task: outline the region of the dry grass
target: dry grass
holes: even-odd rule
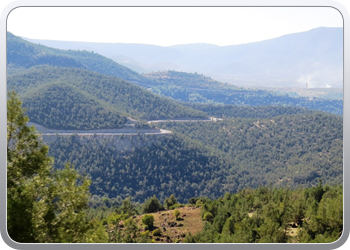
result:
[[[189,232],[193,235],[201,231],[203,227],[204,223],[201,217],[201,208],[189,207],[180,207],[182,208],[177,208],[180,212],[180,220],[176,220],[174,216],[174,210],[170,210],[162,211],[155,213],[151,213],[154,217],[154,227],[162,230],[162,236],[153,236],[151,232],[150,234],[156,242],[162,243],[169,242],[176,242],[174,241],[182,242],[185,234],[186,236]],[[145,228],[141,221],[143,215],[139,215],[135,219],[139,228]],[[171,227],[173,226],[168,225],[174,222],[178,225]],[[183,226],[179,226],[180,223]]]
[[[174,216],[174,210],[170,210],[162,211],[154,213],[150,213],[154,218],[154,226],[153,230],[159,228],[162,232],[162,236],[153,236],[151,229],[149,234],[156,243],[164,243],[183,242],[185,234],[187,236],[189,232],[193,235],[197,234],[203,229],[204,223],[201,217],[201,208],[191,207],[184,207],[180,208],[175,208],[180,211],[180,220],[176,220]],[[298,241],[297,238],[300,229],[290,225],[286,229],[286,235],[290,237],[289,242],[294,243]],[[140,215],[135,218],[134,219],[137,225],[141,230],[141,231],[145,231],[145,227],[142,223],[142,217],[145,215]],[[250,212],[247,216],[251,217],[257,212]],[[169,223],[171,224],[175,222],[178,224],[174,226],[170,226]],[[183,225],[179,226],[180,222]]]
[[[299,228],[287,227],[286,231],[286,235],[292,237],[296,237],[298,234],[300,229]]]

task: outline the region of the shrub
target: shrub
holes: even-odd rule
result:
[[[193,197],[189,199],[188,203],[192,205],[195,205],[198,199],[198,198]]]
[[[168,209],[172,206],[176,204],[177,203],[177,199],[175,197],[173,193],[170,197],[165,199],[164,202],[164,207]]]
[[[140,236],[148,236],[149,234],[149,230],[144,231],[146,232],[142,232],[141,231]]]
[[[174,209],[179,207],[183,207],[186,205],[183,204],[177,203],[169,207],[169,209]]]
[[[201,200],[197,200],[196,203],[196,207],[199,207],[203,205],[204,204]]]
[[[148,227],[149,229],[153,228],[154,219],[153,215],[149,215],[147,214],[143,216],[142,219],[142,223]]]
[[[152,232],[153,236],[161,236],[162,234],[162,233],[161,229],[158,228],[156,229]]]
[[[127,227],[132,225],[133,223],[134,225],[134,222],[132,218],[128,218],[124,220],[124,226]]]
[[[214,218],[213,214],[209,212],[206,212],[203,216],[203,220],[210,222],[212,222]]]
[[[174,216],[177,220],[180,215],[180,211],[177,209],[175,209],[173,215],[174,213]]]
[[[149,199],[145,201],[143,208],[143,212],[146,213],[151,213],[163,210],[164,209],[162,205],[159,201],[155,195]]]

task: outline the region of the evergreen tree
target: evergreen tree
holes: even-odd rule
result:
[[[143,211],[145,213],[151,213],[163,210],[163,206],[162,205],[159,201],[155,195],[154,196],[144,202]]]
[[[164,207],[168,209],[171,209],[169,208],[177,203],[177,200],[175,196],[174,195],[173,193],[172,195],[164,200]]]
[[[48,151],[48,147],[42,143],[40,136],[33,126],[29,128],[26,124],[29,120],[21,106],[21,102],[14,91],[8,93],[7,110],[7,227],[9,236],[15,241],[23,243],[48,242],[85,242],[85,234],[90,228],[89,224],[83,211],[87,206],[90,181],[81,176],[71,167],[67,164],[64,170],[53,172],[52,167],[53,159],[47,156]]]

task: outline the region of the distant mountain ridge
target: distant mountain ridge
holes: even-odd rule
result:
[[[242,86],[246,86],[303,87],[307,81],[310,87],[334,87],[341,88],[343,84],[343,28],[336,28],[320,27],[309,31],[291,34],[259,42],[228,46],[219,46],[208,44],[197,44],[179,45],[167,47],[140,44],[69,42],[29,39],[25,38],[26,40],[62,49],[87,49],[108,57],[141,73],[162,70],[174,70],[201,73],[213,77],[214,79]]]
[[[13,74],[18,73],[33,66],[46,65],[64,67],[69,67],[85,69],[110,76],[114,76],[141,86],[147,86],[150,84],[148,80],[136,72],[126,67],[121,65],[110,59],[94,52],[75,50],[63,50],[35,44],[27,41],[8,32],[7,33],[7,74]]]
[[[232,104],[239,105],[283,105],[303,107],[320,110],[337,114],[342,114],[342,109],[343,105],[341,100],[318,100],[315,98],[312,102],[305,98],[296,98],[278,94],[269,91],[245,89],[237,87],[231,84],[220,82],[208,76],[203,74],[173,71],[154,72],[142,75],[103,56],[93,52],[76,50],[78,51],[56,49],[41,45],[34,44],[12,34],[8,32],[7,37],[7,70],[8,76],[14,75],[18,78],[21,74],[28,73],[32,68],[45,67],[75,68],[86,71],[74,71],[75,77],[71,75],[69,81],[72,83],[81,78],[81,72],[86,72],[86,75],[90,75],[94,72],[108,76],[119,78],[152,91],[157,94],[181,101],[188,102]],[[36,79],[40,80],[45,79],[46,83],[54,84],[58,81],[64,82],[62,76],[51,72],[38,78],[30,76],[23,80],[24,85]],[[158,119],[161,117],[174,118],[174,113],[154,114],[150,116],[150,109],[144,113],[145,110],[140,113],[140,106],[139,111],[132,112],[124,109],[123,112],[132,116]],[[199,44],[188,46],[177,46],[179,47],[193,49],[193,46],[199,50],[205,48],[214,48],[219,47],[205,44]],[[184,114],[192,116],[203,116],[193,111],[186,113],[180,112],[178,118]],[[173,107],[178,105],[169,99],[165,102],[171,102]],[[101,98],[97,98],[99,102],[93,101],[94,105],[101,101]],[[138,93],[141,89],[136,89],[133,94]],[[127,104],[121,101],[121,107]],[[146,91],[140,94],[145,97]],[[53,89],[59,89],[57,88],[47,88],[44,90]],[[16,88],[22,88],[18,84]],[[69,74],[73,73],[72,69]],[[117,82],[121,82],[116,78]]]

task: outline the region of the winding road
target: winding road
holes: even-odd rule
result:
[[[70,129],[64,130],[52,129],[46,128],[38,124],[33,123],[28,121],[28,126],[34,125],[39,133],[43,135],[49,136],[60,135],[71,135],[75,134],[80,135],[121,135],[133,135],[144,134],[148,135],[165,134],[172,134],[173,132],[169,130],[154,128],[137,128],[133,126],[128,126],[118,129],[105,129],[83,130],[76,130]],[[153,120],[146,122],[149,124],[153,123],[172,122],[215,122],[223,119],[219,118],[210,117],[205,119],[197,119],[181,118],[169,120]]]

